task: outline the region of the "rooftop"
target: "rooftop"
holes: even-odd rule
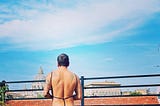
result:
[[[85,101],[85,106],[96,106],[117,105],[137,105],[152,104],[159,104],[158,100],[156,96],[142,96],[140,97],[119,97],[113,98],[115,97],[111,98],[86,98]],[[50,105],[52,100],[51,99],[39,100],[41,99],[37,100],[39,99],[35,100],[13,100],[7,101],[7,105],[8,104],[12,106],[46,106]],[[75,102],[75,106],[80,106],[80,101],[78,100],[76,101]]]
[[[97,87],[98,86],[99,87],[104,86],[102,87],[107,86],[120,86],[121,84],[111,81],[105,81],[103,82],[92,82],[85,85],[86,87],[89,86],[93,86]]]

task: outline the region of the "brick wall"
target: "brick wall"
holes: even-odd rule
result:
[[[141,104],[141,105],[144,104],[159,104],[158,99],[156,96],[143,96],[141,97],[123,97],[107,98],[95,98],[85,99],[85,106],[90,106],[99,105],[97,106],[106,105],[120,105],[124,104],[128,105]],[[50,106],[51,102],[52,101],[47,99],[45,100],[11,100],[6,102],[8,106]],[[75,101],[75,106],[80,106],[80,101]]]

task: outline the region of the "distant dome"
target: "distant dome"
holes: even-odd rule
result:
[[[42,67],[40,67],[40,68],[37,75],[35,76],[35,80],[44,80],[45,78],[45,77]]]
[[[45,80],[45,76],[42,68],[41,66],[40,68],[37,75],[36,75],[34,80]],[[44,86],[44,82],[34,82],[36,83],[32,83],[32,88],[37,89],[42,89]]]
[[[42,67],[40,67],[38,74],[44,74]]]

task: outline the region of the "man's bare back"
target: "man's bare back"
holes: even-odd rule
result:
[[[82,91],[80,81],[78,77],[73,73],[66,68],[68,67],[62,66],[58,66],[58,69],[57,70],[50,73],[46,78],[46,84],[44,90],[44,96],[50,98],[52,98],[53,99],[52,106],[74,106],[74,100],[81,99],[82,95]],[[50,94],[49,91],[51,88],[53,92],[53,94]],[[75,91],[75,95],[73,97],[73,94]]]

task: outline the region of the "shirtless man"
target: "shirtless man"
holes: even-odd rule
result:
[[[80,81],[77,75],[68,70],[69,62],[69,58],[66,54],[62,54],[57,57],[58,67],[59,68],[55,71],[53,71],[47,75],[46,79],[46,83],[44,89],[44,96],[47,98],[51,98],[53,99],[52,106],[74,106],[74,100],[78,100],[82,98],[82,90],[81,86]],[[51,89],[51,93],[50,91]]]

